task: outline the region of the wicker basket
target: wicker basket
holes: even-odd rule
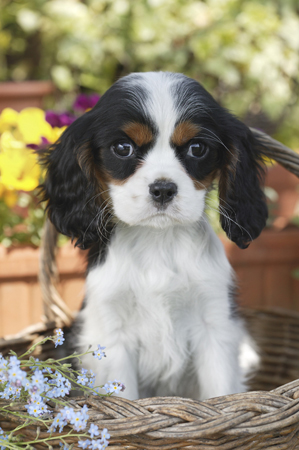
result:
[[[244,315],[248,327],[260,350],[261,362],[259,369],[249,382],[250,392],[209,399],[201,402],[177,397],[150,398],[131,401],[116,397],[71,398],[68,403],[75,409],[79,409],[86,403],[90,409],[90,423],[96,423],[101,428],[108,428],[111,437],[109,446],[110,450],[122,448],[129,450],[138,449],[154,450],[189,449],[210,450],[214,449],[231,450],[267,449],[284,450],[299,449],[299,314],[282,310],[268,311],[245,310]],[[46,257],[42,257],[42,272],[41,277],[45,306],[46,321],[28,329],[14,337],[0,340],[0,352],[7,354],[10,348],[20,354],[46,335],[52,333],[55,327],[71,323],[72,314],[63,303],[53,283],[57,277],[54,254],[56,233],[47,223],[48,239],[44,241],[43,254],[50,255],[48,261]],[[266,155],[275,159],[299,177],[299,158],[290,150],[258,131],[253,131],[264,138],[267,145],[272,144],[272,150]],[[13,429],[22,419],[17,419],[8,412],[5,416],[0,414],[0,427],[7,431]],[[46,347],[36,347],[36,356],[47,358],[53,356],[53,345]],[[36,437],[36,425],[29,425],[22,432],[28,439]],[[48,433],[41,427],[39,437],[49,437]],[[20,411],[26,411],[23,405],[12,406]],[[73,437],[68,437],[67,442],[77,445]],[[35,445],[36,449],[46,449],[47,445],[41,446]],[[54,442],[47,441],[55,447]]]
[[[299,314],[283,310],[271,311],[245,310],[244,316],[249,328],[260,349],[261,363],[260,368],[250,381],[250,392],[211,399],[202,402],[176,397],[153,398],[130,401],[118,397],[91,398],[74,398],[69,401],[70,405],[79,410],[85,402],[90,408],[90,422],[95,423],[101,428],[108,428],[111,437],[109,446],[111,450],[119,448],[130,449],[162,449],[167,450],[185,448],[189,450],[198,449],[204,450],[221,449],[225,450],[238,449],[242,450],[257,449],[299,449],[299,378],[299,322]],[[32,344],[43,338],[47,334],[51,334],[58,323],[49,322],[28,329],[14,338],[0,340],[0,352],[7,354],[10,348],[19,353],[23,352]],[[15,418],[9,414],[5,417],[0,415],[0,427],[7,431],[14,428],[20,422],[14,422]],[[53,357],[53,343],[47,347],[36,347],[36,355],[42,358]],[[23,433],[26,438],[33,438],[36,433],[36,425],[27,427]],[[50,436],[41,427],[40,438]],[[25,412],[24,406],[20,405],[17,410]],[[74,438],[69,438],[69,443],[75,443]],[[37,450],[48,447],[36,446]]]

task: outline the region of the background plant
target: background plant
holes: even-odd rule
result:
[[[19,113],[9,108],[5,108],[0,115],[0,219],[2,226],[0,230],[0,240],[4,245],[8,246],[15,242],[30,242],[38,246],[44,216],[43,209],[38,201],[35,191],[41,179],[41,171],[37,157],[33,150],[40,146],[53,142],[58,138],[65,127],[52,127],[46,120],[45,112],[37,108],[26,108]]]
[[[0,224],[0,242],[7,247],[16,244],[24,243],[28,244],[39,245],[44,221],[44,209],[38,199],[38,186],[42,180],[43,175],[38,161],[37,150],[48,146],[57,140],[62,133],[76,118],[81,113],[94,106],[99,98],[97,94],[89,96],[83,95],[78,96],[73,106],[73,112],[65,111],[61,113],[53,111],[44,111],[38,108],[25,108],[19,113],[10,108],[4,109],[0,115]]]
[[[298,148],[297,121],[299,109],[298,96],[299,66],[299,6],[296,0],[207,0],[200,1],[184,0],[81,0],[1,0],[0,37],[0,80],[44,79],[50,76],[61,90],[69,93],[81,88],[103,93],[118,77],[134,71],[167,70],[184,73],[198,80],[224,105],[250,122],[269,128],[271,132],[279,130],[279,138],[292,147]]]

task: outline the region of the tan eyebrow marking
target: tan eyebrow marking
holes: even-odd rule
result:
[[[122,129],[128,136],[129,137],[140,147],[152,141],[154,136],[151,130],[147,125],[136,122],[128,122]]]
[[[172,135],[171,139],[173,144],[177,146],[179,146],[183,145],[189,141],[191,139],[197,135],[200,130],[200,127],[192,122],[186,121],[187,122],[182,122],[177,125]]]

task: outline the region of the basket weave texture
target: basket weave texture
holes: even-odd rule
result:
[[[90,423],[95,423],[101,428],[107,428],[111,436],[109,449],[159,449],[168,450],[185,448],[189,450],[197,449],[204,450],[220,449],[224,450],[237,449],[243,450],[256,449],[290,450],[299,448],[299,379],[291,381],[299,377],[299,314],[286,311],[265,311],[245,310],[244,314],[248,327],[255,338],[260,349],[261,364],[259,369],[249,382],[250,387],[253,391],[200,401],[176,397],[160,397],[131,401],[117,397],[91,398],[73,398],[69,402],[74,409],[79,409],[86,403],[89,408]],[[11,347],[17,352],[21,352],[53,329],[55,324],[49,322],[48,327],[32,330],[25,335],[9,340],[0,339],[0,351],[6,354]],[[0,416],[0,427],[6,430],[13,429],[19,422],[15,422],[16,418],[8,413]],[[27,438],[33,438],[36,434],[36,425],[27,427],[23,433]],[[36,348],[43,353],[37,355],[41,358],[53,356],[49,348]],[[40,437],[49,437],[48,433],[41,426]],[[26,412],[24,405],[15,405],[14,409]],[[74,443],[77,449],[75,438],[69,438],[69,443]],[[37,449],[43,449],[47,446],[36,446]]]
[[[218,449],[228,450],[233,449],[245,450],[250,449],[299,449],[299,380],[293,382],[269,392],[259,391],[220,397],[200,402],[193,400],[176,397],[160,397],[131,401],[115,397],[86,399],[78,398],[68,402],[77,410],[85,404],[89,406],[90,422],[95,423],[101,428],[107,427],[111,436],[109,450],[121,448],[130,449],[160,449],[167,450],[184,448],[205,450]],[[8,413],[7,417],[0,416],[0,426],[6,430],[10,430],[20,423]],[[22,432],[28,438],[33,438],[36,434],[36,426],[30,425]],[[46,430],[41,429],[39,438],[50,437]],[[75,438],[65,438],[70,443],[76,443]],[[47,446],[36,446],[38,450]],[[17,409],[22,412],[22,407]]]

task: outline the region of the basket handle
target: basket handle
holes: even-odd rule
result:
[[[54,321],[61,326],[70,326],[74,319],[74,315],[61,297],[58,291],[57,286],[59,280],[56,257],[57,249],[58,232],[47,216],[44,226],[41,243],[40,251],[39,280],[41,287],[45,318],[48,323]]]

